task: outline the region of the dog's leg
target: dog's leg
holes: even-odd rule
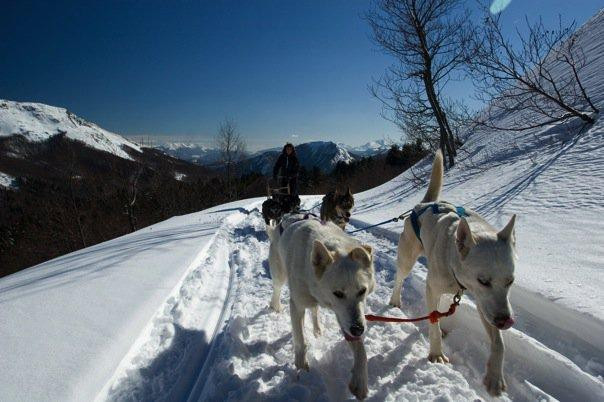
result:
[[[368,381],[367,358],[363,340],[348,342],[353,352],[354,361],[351,380],[349,384],[349,389],[351,393],[361,400],[366,398],[368,393]]]
[[[404,230],[399,241],[397,259],[397,269],[393,293],[390,300],[389,304],[396,307],[401,307],[401,294],[403,281],[409,274],[421,252],[422,249],[421,244],[415,236],[409,223],[406,221]]]
[[[442,333],[438,322],[434,324],[430,323],[429,326],[429,332],[430,350],[428,358],[430,362],[437,363],[448,363],[449,359],[444,354],[442,350]],[[428,312],[437,310],[442,293],[434,290],[428,285],[426,287],[426,300]]]
[[[295,304],[294,300],[290,298],[290,312],[292,325],[292,329],[295,357],[295,365],[297,369],[309,370],[309,366],[306,357],[306,353],[307,347],[305,342],[303,329],[304,327],[304,319],[305,309],[299,307]]]
[[[282,306],[280,299],[281,291],[283,284],[285,283],[287,274],[284,268],[279,254],[275,246],[272,242],[269,248],[269,267],[272,281],[273,291],[270,306],[275,312],[281,312]]]
[[[318,317],[318,313],[319,309],[318,305],[316,306],[311,308],[312,321],[313,325],[313,332],[315,336],[315,337],[319,337],[322,333]]]
[[[482,312],[479,309],[479,315],[491,342],[491,353],[488,360],[486,374],[483,382],[490,395],[495,396],[499,396],[506,388],[506,383],[504,379],[503,372],[504,345],[500,330],[496,328],[487,322]]]

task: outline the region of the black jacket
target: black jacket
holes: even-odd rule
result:
[[[273,168],[273,176],[282,176],[290,178],[298,176],[299,166],[299,162],[294,151],[291,155],[287,155],[284,151],[279,157]]]

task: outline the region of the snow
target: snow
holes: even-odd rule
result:
[[[325,401],[351,399],[347,386],[352,357],[330,310],[319,310],[323,334],[315,339],[307,322],[309,373],[295,371],[287,302],[282,314],[268,310],[271,288],[267,259],[269,241],[258,209],[263,199],[250,199],[171,219],[113,240],[56,259],[0,279],[0,387],[2,400],[314,400]],[[497,227],[502,227],[513,213],[518,214],[516,230],[519,259],[510,299],[518,318],[515,326],[504,333],[506,352],[504,371],[509,390],[500,400],[530,401],[561,400],[600,401],[604,399],[604,276],[604,168],[604,122],[600,117],[592,127],[582,128],[574,122],[523,133],[480,131],[469,133],[456,164],[445,176],[444,199],[476,210]],[[443,322],[445,350],[452,364],[429,364],[426,324],[369,324],[365,338],[369,368],[369,400],[491,400],[482,383],[489,346],[470,294],[454,315]],[[424,314],[425,260],[421,259],[403,285],[403,310],[388,307],[396,267],[396,245],[402,226],[401,221],[353,234],[374,248],[377,285],[367,302],[368,312],[406,317]],[[425,184],[417,185],[413,177],[428,178],[431,162],[428,158],[406,173],[379,187],[357,194],[350,230],[391,218],[414,206],[425,193]],[[591,62],[585,72],[585,83],[598,107],[604,108],[604,11],[589,22],[581,39]],[[303,196],[303,207],[315,206],[321,196]],[[448,307],[449,300],[442,300],[441,311]],[[286,288],[281,301],[289,299]]]
[[[136,151],[143,152],[137,145],[116,134],[110,132],[82,119],[63,108],[51,106],[39,103],[17,102],[0,99],[0,137],[16,135],[23,135],[28,141],[37,142],[44,141],[56,135],[63,133],[70,139],[79,141],[93,148],[113,154],[126,159],[132,159],[124,149],[126,147]]]
[[[13,176],[6,174],[7,173],[0,172],[0,187],[3,187],[7,189],[16,188],[15,179]]]
[[[177,288],[176,294],[188,272],[206,258],[204,251],[210,247],[223,220],[245,201],[222,206],[192,215],[176,217],[125,236],[66,255],[1,279],[0,284],[0,356],[0,392],[2,400],[92,400],[111,378],[120,362],[149,323],[152,316]]]
[[[174,178],[179,181],[184,181],[187,176],[186,174],[178,172],[174,172]]]

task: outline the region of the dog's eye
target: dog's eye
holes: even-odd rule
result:
[[[344,298],[344,293],[340,291],[334,291],[333,293],[335,297],[339,298],[340,299]]]
[[[479,278],[477,278],[477,281],[483,286],[487,287],[491,287],[491,283],[490,280],[486,280]]]
[[[362,288],[358,293],[358,296],[361,296],[365,294],[367,289],[366,288]]]
[[[515,279],[511,279],[506,285],[506,287],[509,287],[513,284],[514,280]]]

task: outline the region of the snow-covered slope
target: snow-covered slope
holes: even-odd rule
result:
[[[65,109],[38,103],[29,103],[0,100],[0,137],[15,135],[22,135],[29,141],[37,142],[46,140],[53,136],[63,134],[70,139],[79,141],[93,148],[113,154],[126,159],[132,159],[125,149],[125,147],[141,152],[140,148],[135,144],[119,135],[110,132],[82,119]]]
[[[187,276],[195,269],[217,258],[216,251],[219,230],[239,206],[249,204],[250,200],[226,205],[195,214],[173,218],[122,237],[78,251],[0,279],[0,401],[74,401],[93,400],[113,375],[119,363],[149,326],[151,318],[159,307],[172,300],[182,302],[183,280],[220,289],[223,277],[213,270],[212,279]],[[208,307],[199,319],[209,325],[211,308]],[[220,299],[205,301],[220,304]]]

